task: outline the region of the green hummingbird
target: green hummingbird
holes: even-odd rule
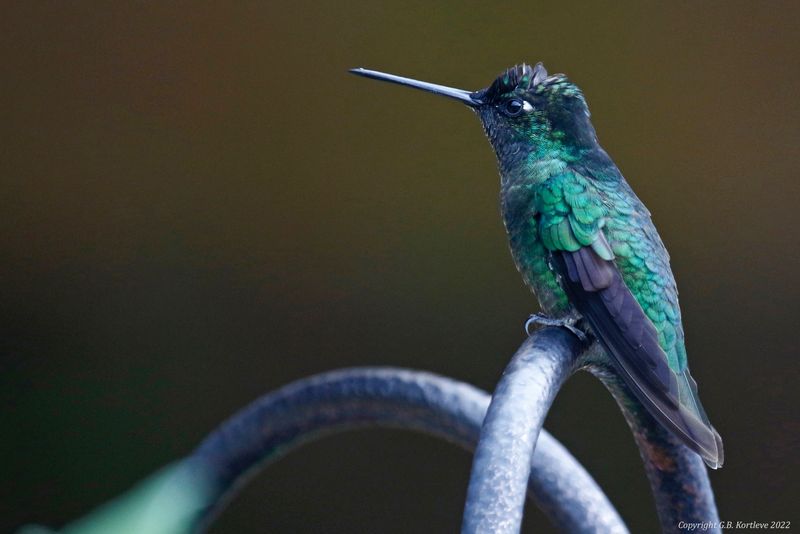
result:
[[[526,328],[535,323],[564,325],[580,336],[586,324],[599,343],[590,348],[612,366],[650,413],[714,469],[723,466],[722,439],[710,423],[699,399],[696,383],[689,372],[676,284],[669,263],[669,256],[647,210],[598,141],[582,91],[562,74],[549,75],[541,62],[533,67],[524,64],[507,69],[487,88],[472,92],[360,68],[350,70],[354,74],[416,88],[460,101],[476,111],[497,157],[500,174],[501,209],[514,261],[523,278],[538,299],[542,313],[530,316]]]

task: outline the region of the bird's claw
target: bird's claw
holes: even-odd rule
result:
[[[537,324],[543,326],[555,326],[565,328],[575,335],[581,342],[585,342],[587,339],[587,335],[581,330],[575,326],[577,322],[577,318],[570,316],[562,318],[553,318],[543,314],[535,313],[530,315],[524,326],[526,333],[528,336],[532,335],[531,326]]]

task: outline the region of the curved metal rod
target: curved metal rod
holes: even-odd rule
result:
[[[598,377],[615,398],[632,432],[640,452],[655,501],[663,533],[677,533],[687,531],[679,525],[704,524],[704,532],[721,533],[719,517],[706,466],[700,457],[681,443],[646,411],[618,375],[603,362],[595,361],[587,366],[588,370]]]
[[[494,393],[481,433],[475,455],[463,520],[462,533],[467,534],[490,532],[495,534],[519,532],[522,521],[525,487],[531,455],[538,451],[537,438],[549,408],[562,385],[576,368],[585,368],[600,378],[616,399],[631,429],[640,452],[656,503],[663,532],[681,532],[680,525],[701,523],[708,526],[710,532],[719,532],[719,521],[713,494],[705,467],[700,457],[681,444],[648,414],[607,362],[597,343],[588,348],[566,329],[547,328],[538,331],[524,342],[509,364]],[[603,531],[613,532],[612,528],[604,526]]]
[[[208,525],[243,484],[265,463],[276,459],[302,444],[329,434],[357,427],[376,426],[410,429],[436,435],[468,449],[474,448],[489,401],[488,394],[467,384],[429,373],[389,368],[362,368],[330,372],[301,380],[260,398],[225,422],[207,437],[188,459],[210,473],[212,482],[210,504],[198,528],[202,530]],[[558,441],[542,430],[535,454],[523,471],[530,472],[528,491],[553,524],[566,531],[578,533],[627,532],[621,518],[592,478]]]
[[[563,328],[546,328],[537,331],[524,342],[506,368],[494,392],[480,435],[473,462],[462,526],[462,534],[492,533],[497,534],[512,534],[520,532],[527,483],[531,468],[531,459],[541,446],[540,434],[544,420],[558,391],[576,367],[577,359],[583,348],[578,338]],[[628,532],[623,526],[602,515],[591,519],[604,532]]]

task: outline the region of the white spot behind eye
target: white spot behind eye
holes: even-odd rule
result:
[[[527,101],[523,101],[523,109],[525,112],[529,112],[533,110],[533,109],[532,105],[528,102]]]

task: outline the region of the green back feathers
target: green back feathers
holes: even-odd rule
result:
[[[534,200],[535,208],[540,218],[540,235],[545,247],[550,250],[560,250],[573,252],[584,246],[591,246],[601,258],[611,261],[614,257],[610,247],[602,236],[601,231],[607,212],[600,197],[585,177],[573,172],[567,172],[558,176],[553,177],[537,188]]]

